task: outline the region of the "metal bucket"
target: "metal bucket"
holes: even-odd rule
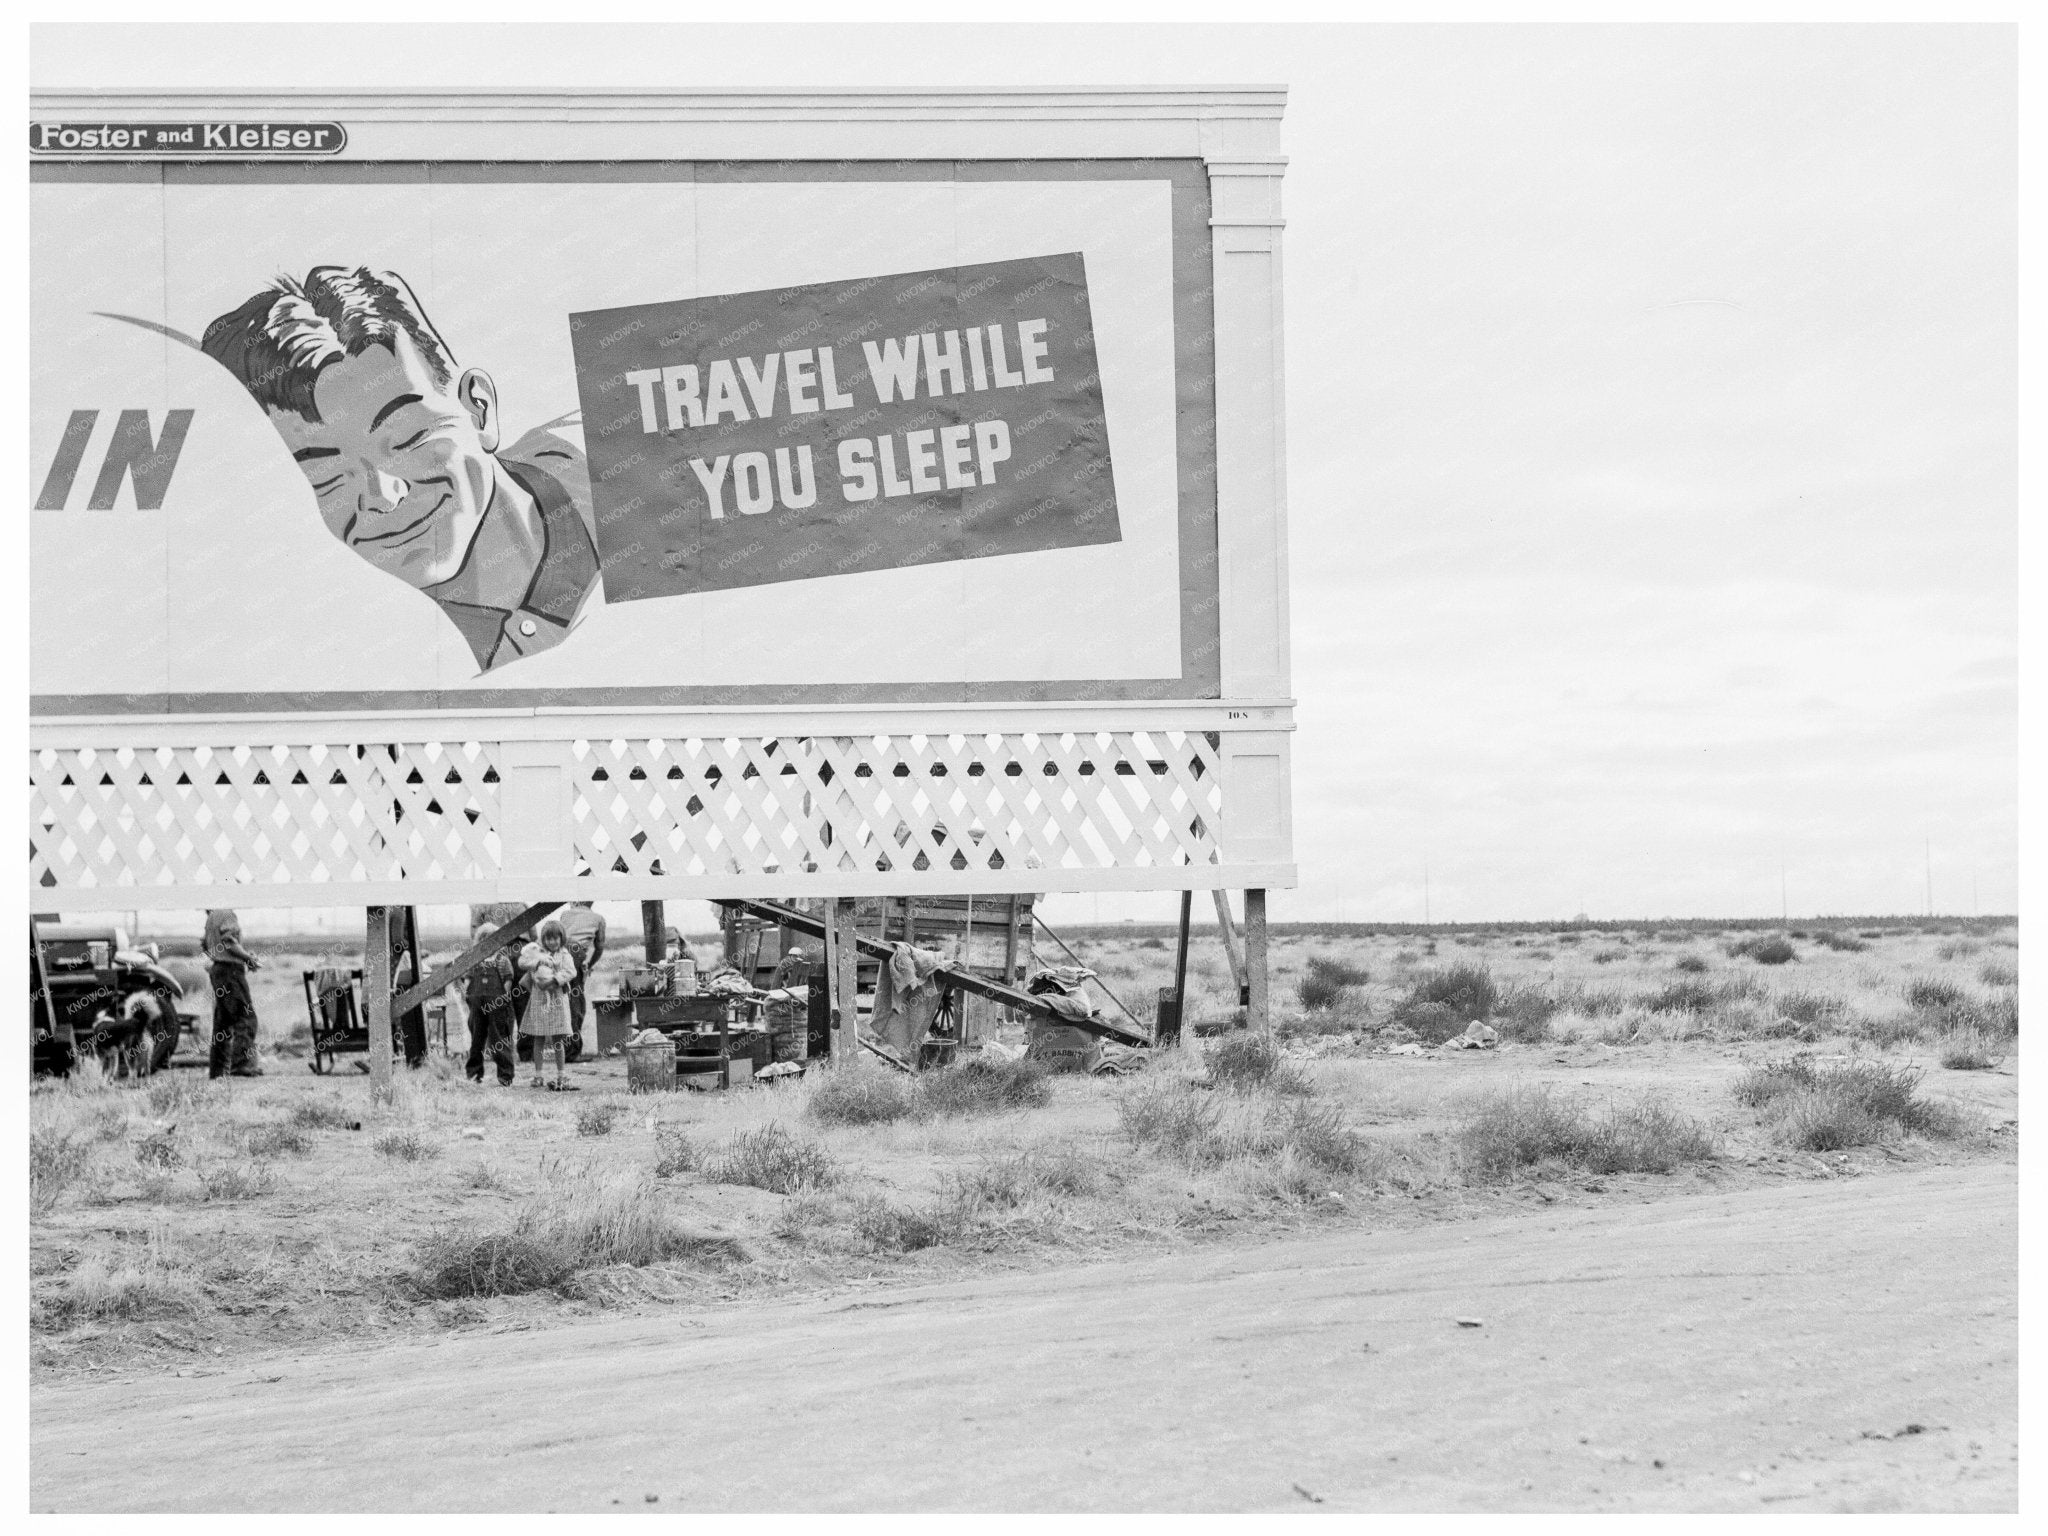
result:
[[[671,1041],[664,1041],[626,1046],[622,1048],[627,1059],[628,1092],[667,1092],[676,1090],[675,1047]]]

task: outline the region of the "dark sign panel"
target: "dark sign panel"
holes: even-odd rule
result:
[[[346,130],[336,122],[32,122],[28,130],[31,153],[68,157],[88,156],[200,158],[305,157],[338,154],[347,144]]]
[[[1066,254],[578,313],[570,319],[607,600],[617,602],[1034,551],[1116,543],[1121,539],[1083,255]]]

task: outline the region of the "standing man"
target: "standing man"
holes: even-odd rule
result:
[[[507,953],[502,949],[479,964],[466,978],[464,988],[470,1040],[467,1062],[467,1077],[476,1083],[483,1080],[483,1064],[487,1055],[494,1061],[500,1086],[511,1086],[515,1075],[512,1041],[514,1018],[512,1014],[514,965]],[[478,926],[472,941],[481,943],[492,931],[489,924]]]
[[[231,909],[209,909],[201,946],[210,968],[213,1008],[209,1078],[217,1079],[225,1075],[256,1077],[264,1074],[256,1063],[255,1040],[257,1021],[246,972],[261,967],[260,961],[243,945],[238,917]]]
[[[589,901],[571,903],[560,918],[570,952],[575,962],[575,976],[570,993],[570,1033],[564,1058],[572,1062],[580,1058],[586,1005],[586,985],[588,976],[603,956],[606,936],[606,921],[594,911]]]

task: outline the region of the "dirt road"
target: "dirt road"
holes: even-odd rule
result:
[[[32,1506],[38,1510],[1000,1509],[1491,1509],[2014,1510],[2017,1502],[2017,1174],[2011,1164],[1942,1169],[1376,1234],[1355,1229],[1240,1249],[783,1303],[276,1360],[210,1375],[42,1388],[33,1395]],[[148,1454],[109,1453],[108,1424]]]

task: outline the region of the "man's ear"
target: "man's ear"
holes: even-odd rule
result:
[[[478,369],[469,369],[463,373],[457,383],[455,396],[475,422],[484,450],[492,453],[498,448],[501,438],[498,401],[495,386],[489,375]]]

